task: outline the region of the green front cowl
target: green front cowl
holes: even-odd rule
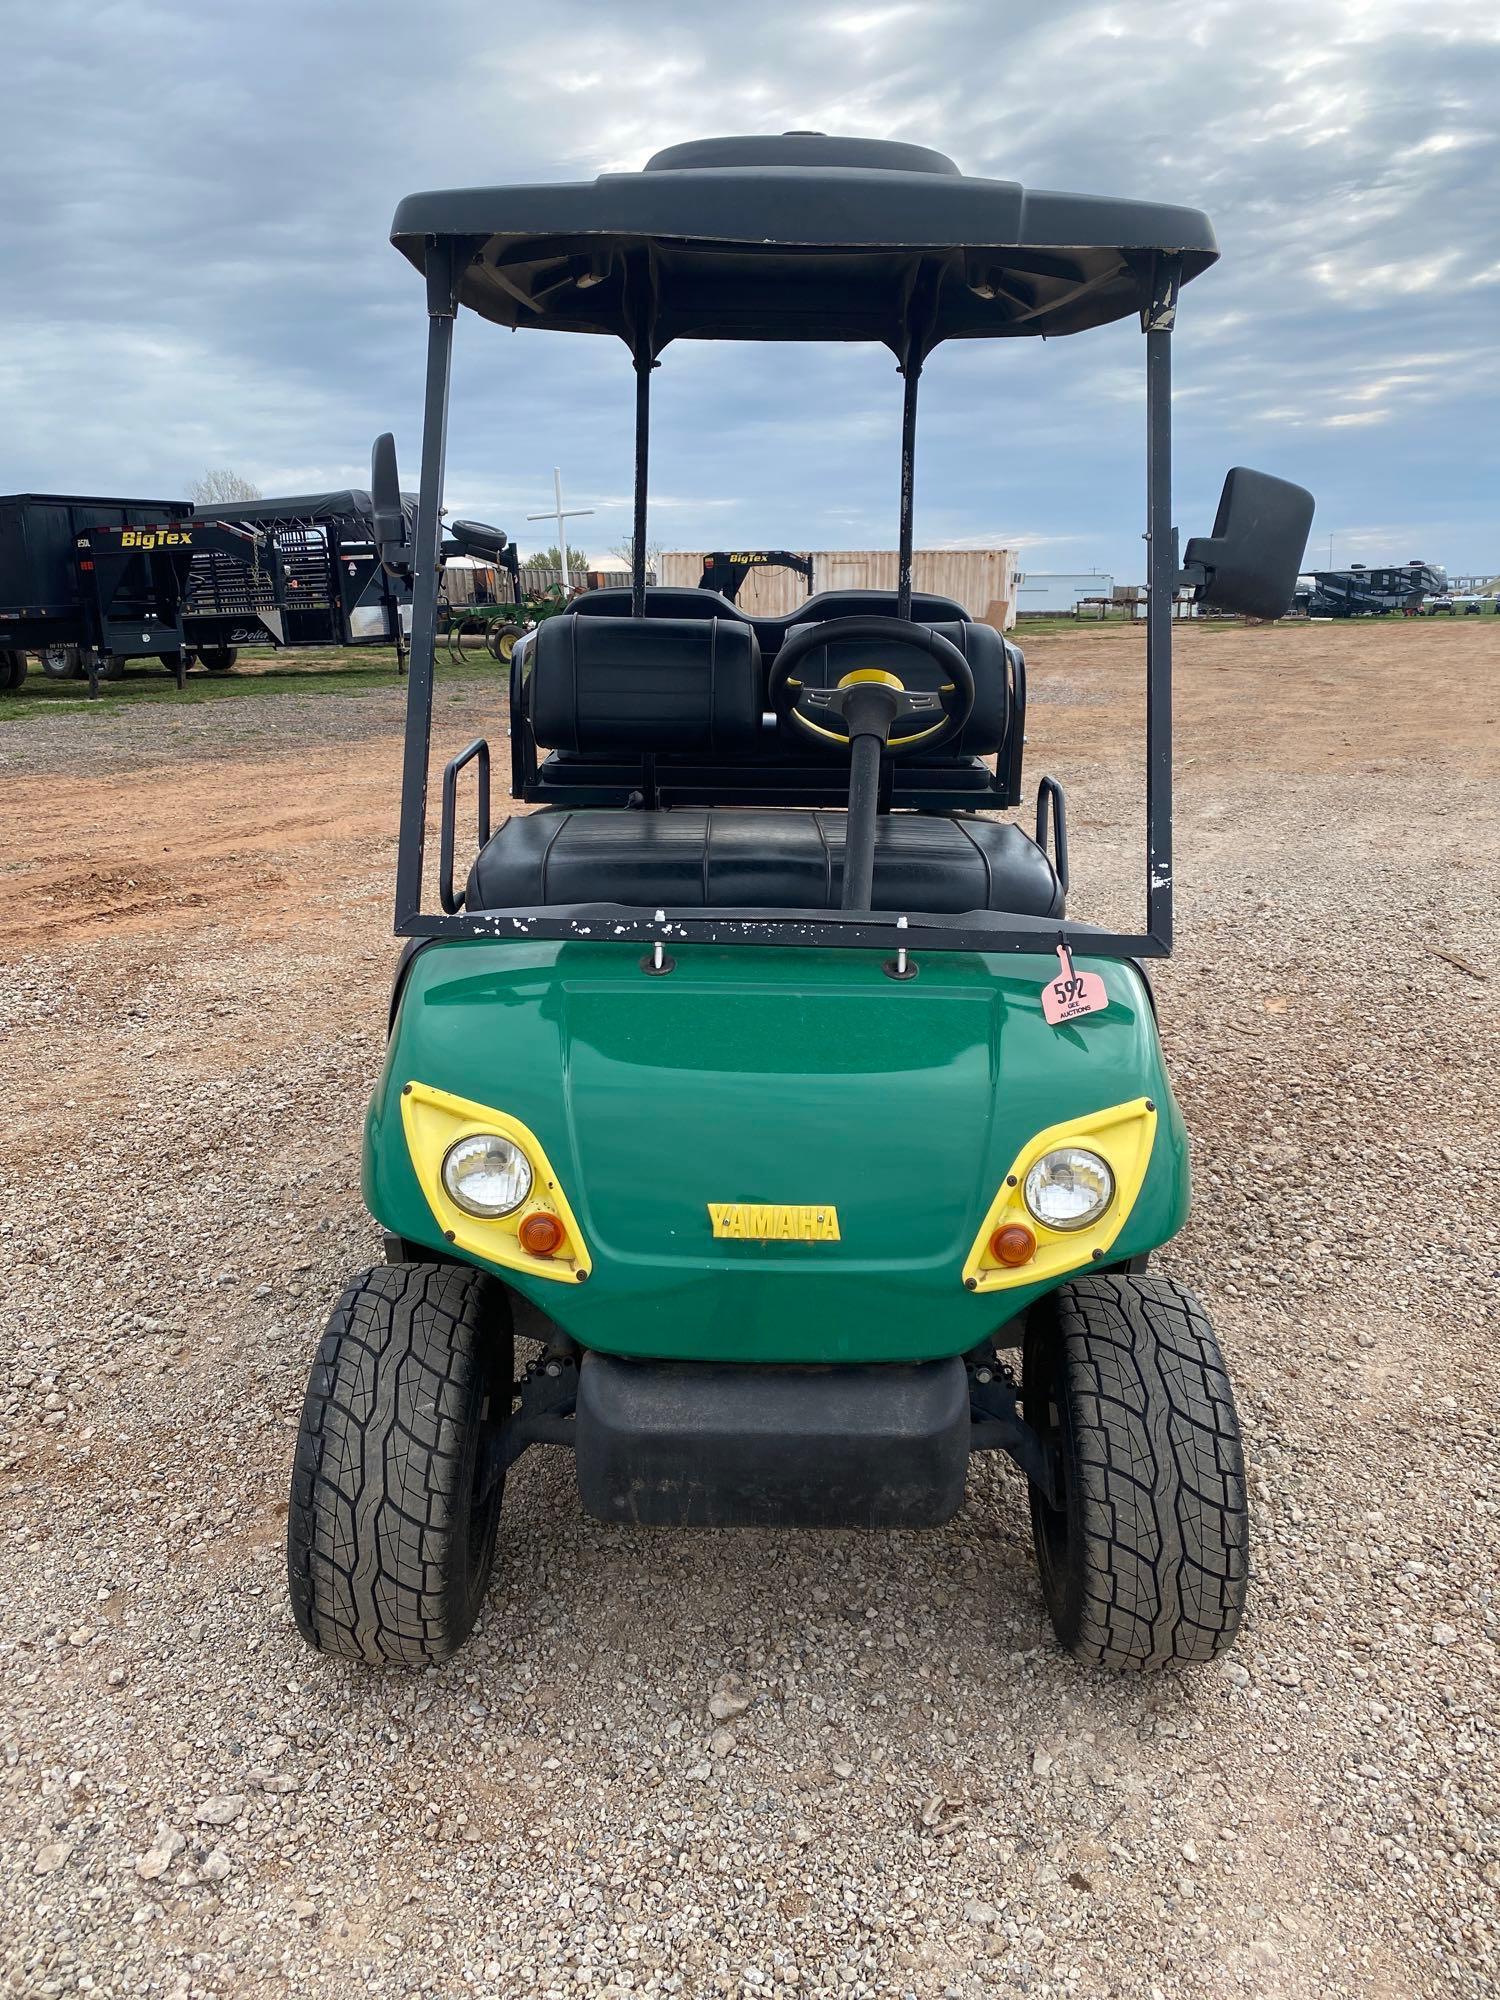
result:
[[[875,953],[678,945],[672,973],[648,977],[634,948],[479,939],[435,943],[414,959],[367,1124],[363,1191],[373,1216],[393,1233],[437,1249],[444,1240],[411,1168],[398,1102],[410,1079],[508,1112],[536,1133],[571,1201],[595,1264],[586,1285],[500,1273],[585,1346],[627,1354],[788,1363],[915,1360],[967,1351],[1047,1287],[972,1295],[961,1271],[993,1196],[1022,1146],[1044,1127],[1141,1096],[1154,1098],[1160,1115],[1148,1175],[1109,1261],[1158,1247],[1183,1225],[1190,1195],[1187,1146],[1140,973],[1122,961],[1077,960],[1106,979],[1109,1008],[1068,1026],[1047,1026],[1039,996],[1057,961],[1049,956],[921,954],[917,979],[893,981]],[[743,1202],[837,1207],[840,1241],[764,1243],[713,1238],[708,1204]]]

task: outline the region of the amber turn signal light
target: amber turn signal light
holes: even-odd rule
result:
[[[553,1255],[563,1242],[565,1232],[557,1216],[547,1211],[534,1211],[523,1218],[518,1229],[518,1239],[522,1248],[532,1255],[544,1258]]]
[[[990,1239],[990,1250],[996,1261],[1009,1267],[1017,1267],[1025,1264],[1033,1257],[1036,1246],[1034,1235],[1025,1225],[1013,1223],[996,1229]]]

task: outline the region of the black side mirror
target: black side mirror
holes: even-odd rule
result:
[[[376,438],[372,451],[371,468],[372,532],[383,567],[393,576],[408,580],[411,572],[411,553],[400,487],[394,435],[385,433]]]
[[[1280,618],[1291,606],[1316,506],[1312,494],[1298,485],[1246,467],[1230,469],[1221,493],[1212,536],[1189,539],[1185,553],[1187,580],[1197,583],[1197,600],[1212,607],[1262,619]]]

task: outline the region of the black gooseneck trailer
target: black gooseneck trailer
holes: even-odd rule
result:
[[[190,571],[201,561],[230,562],[255,570],[272,558],[264,539],[252,528],[194,519],[188,502],[35,494],[0,498],[0,689],[20,685],[28,652],[40,655],[48,671],[65,678],[86,672],[94,696],[100,679],[117,678],[130,659],[158,658],[175,673],[180,687],[191,652],[200,650],[211,668],[232,664],[232,651],[223,658],[222,622],[206,621],[195,635],[187,632],[186,613]],[[278,637],[275,612],[254,613],[256,635]]]
[[[739,590],[752,569],[772,567],[788,569],[803,578],[808,596],[813,592],[813,565],[809,557],[784,550],[762,550],[758,551],[713,551],[705,555],[703,570],[698,583],[698,589],[717,591],[732,603],[737,601]]]
[[[282,627],[276,643],[297,647],[394,644],[403,666],[411,591],[381,565],[371,529],[371,498],[367,492],[349,489],[322,493],[199,505],[193,512],[204,521],[251,530],[274,549],[273,583]],[[243,562],[238,577],[227,564],[196,563],[189,580],[188,629],[218,616],[226,592],[233,603],[253,611],[253,583]]]

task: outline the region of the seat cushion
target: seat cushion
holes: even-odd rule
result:
[[[841,902],[846,815],[840,811],[712,809],[663,811],[547,811],[508,819],[493,835],[471,869],[466,899],[470,911],[608,902],[643,907],[838,909]],[[977,910],[1045,916],[1063,914],[1063,895],[1047,856],[1019,827],[975,816],[902,814],[883,815],[876,824],[873,908],[893,913],[954,914]]]

